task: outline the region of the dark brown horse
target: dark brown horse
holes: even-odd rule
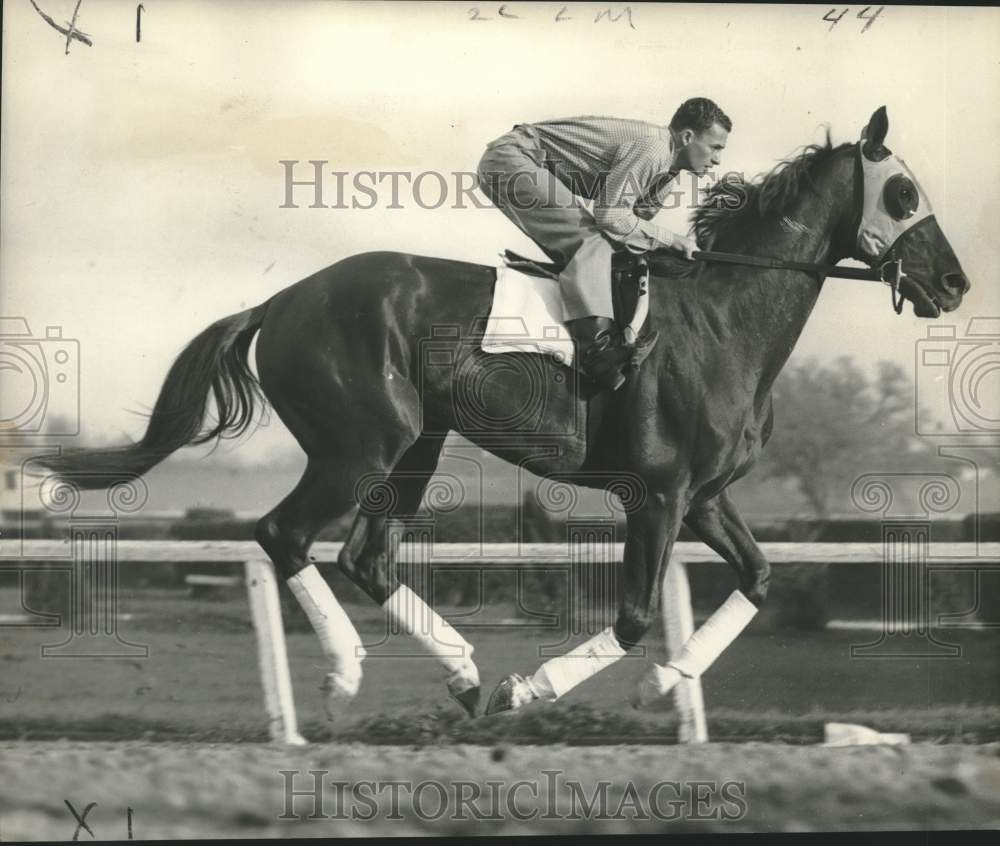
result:
[[[743,595],[758,606],[768,594],[769,566],[726,489],[749,470],[772,431],[772,384],[788,358],[820,293],[824,279],[808,272],[688,263],[654,253],[649,322],[661,338],[644,365],[606,405],[594,401],[576,373],[540,355],[485,355],[479,348],[479,333],[491,303],[495,274],[493,267],[390,252],[351,256],[281,291],[261,305],[216,322],[188,344],[171,367],[141,441],[121,448],[83,451],[44,461],[49,468],[83,486],[108,485],[109,474],[144,473],[183,445],[239,434],[250,424],[261,389],[308,456],[308,465],[296,488],[258,523],[256,537],[285,580],[309,567],[309,547],[321,529],[356,505],[361,506],[340,556],[340,566],[375,602],[386,603],[400,585],[386,555],[385,519],[415,513],[449,431],[458,431],[487,450],[536,474],[604,488],[619,477],[630,491],[619,613],[612,632],[624,650],[639,642],[649,626],[666,562],[682,521],[733,566]],[[901,258],[906,275],[900,288],[919,317],[934,317],[958,307],[969,284],[932,214],[907,227],[914,203],[923,197],[908,171],[884,146],[888,120],[881,108],[873,116],[860,143],[814,145],[737,193],[718,184],[695,215],[695,230],[703,248],[829,264],[850,256],[870,263]],[[903,234],[876,252],[860,234],[874,214]],[[466,675],[466,684],[451,687],[473,711],[479,687]],[[259,388],[248,366],[248,349],[256,333]],[[203,431],[209,393],[214,395],[218,422]],[[877,185],[861,171],[876,162],[886,174]],[[387,499],[371,495],[373,483],[392,493]]]

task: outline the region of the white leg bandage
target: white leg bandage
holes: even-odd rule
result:
[[[701,676],[746,627],[759,610],[741,591],[735,590],[726,601],[687,641],[676,658],[669,661],[668,665],[675,667],[685,677]]]
[[[439,615],[406,585],[401,584],[383,605],[386,615],[404,631],[420,643],[423,649],[436,658],[447,672],[449,689],[456,694],[480,685],[478,670],[472,659],[473,648],[458,631]]]
[[[745,628],[757,613],[758,609],[740,590],[733,592],[723,605],[689,638],[676,658],[672,658],[665,666],[654,665],[640,681],[636,703],[644,707],[669,692],[684,676],[689,678],[702,675]]]
[[[557,699],[576,686],[606,667],[616,662],[626,654],[614,634],[613,628],[609,627],[599,634],[564,655],[551,659],[543,664],[535,674],[527,679],[528,684],[538,697],[544,699]]]
[[[348,616],[333,594],[329,586],[314,565],[310,565],[287,580],[288,586],[305,612],[319,639],[323,651],[332,664],[333,671],[328,677],[324,687],[329,697],[344,699],[352,697],[357,693],[362,674],[361,662],[365,654],[360,638]]]

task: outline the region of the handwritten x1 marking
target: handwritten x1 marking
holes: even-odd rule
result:
[[[93,808],[97,806],[97,802],[92,802],[87,805],[83,811],[82,816],[79,814],[68,800],[64,799],[65,804],[77,821],[77,826],[72,837],[72,841],[77,842],[81,828],[85,829],[93,839],[97,839],[94,833],[86,822],[86,818],[88,814]]]

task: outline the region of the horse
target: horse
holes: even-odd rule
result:
[[[772,385],[789,357],[823,287],[823,273],[688,261],[657,251],[648,254],[651,271],[648,323],[661,337],[647,359],[616,394],[596,396],[573,370],[547,357],[522,352],[487,356],[480,348],[483,320],[490,310],[497,271],[479,264],[394,252],[370,252],[346,258],[274,294],[268,301],[212,323],[180,352],[166,376],[142,439],[126,446],[73,451],[40,460],[51,472],[82,487],[108,487],[111,478],[145,473],[178,448],[245,433],[261,403],[267,400],[309,457],[296,488],[256,524],[255,537],[307,613],[330,664],[322,685],[330,718],[342,713],[360,686],[364,649],[356,630],[308,555],[315,537],[336,518],[358,509],[338,558],[340,569],[441,663],[449,694],[471,715],[479,714],[480,682],[471,644],[400,580],[387,547],[386,523],[416,514],[449,432],[456,431],[492,453],[538,475],[579,485],[627,490],[626,529],[617,616],[613,625],[577,649],[552,659],[530,678],[510,673],[495,690],[486,713],[509,712],[534,700],[557,698],[639,644],[650,625],[670,552],[683,523],[733,567],[736,585],[732,595],[692,637],[676,660],[649,668],[633,697],[633,704],[649,706],[682,677],[702,673],[751,619],[768,595],[770,566],[729,494],[729,486],[749,471],[773,431]],[[970,285],[912,172],[885,145],[889,117],[883,106],[873,113],[858,142],[810,144],[761,177],[737,186],[719,181],[694,212],[694,231],[701,246],[740,254],[831,264],[852,257],[873,266],[892,258],[906,270],[897,288],[918,317],[935,318],[958,307]],[[206,424],[209,396],[213,395],[218,419]],[[256,335],[256,378],[249,365],[249,348]]]

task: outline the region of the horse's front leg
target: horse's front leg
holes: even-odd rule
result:
[[[654,665],[640,681],[635,701],[637,706],[646,706],[670,691],[682,677],[692,678],[703,674],[749,623],[766,597],[770,574],[770,566],[728,494],[724,491],[718,498],[692,507],[684,520],[698,537],[727,561],[736,571],[740,581],[740,589],[733,592],[723,605],[696,631],[682,648],[680,654],[664,666]]]
[[[739,579],[740,590],[758,608],[766,598],[770,577],[770,565],[726,490],[716,498],[692,508],[685,517],[685,522],[696,535],[733,567]]]
[[[682,513],[680,492],[668,494],[652,494],[628,516],[628,528],[621,574],[622,594],[616,623],[565,654],[547,661],[531,676],[510,675],[501,681],[491,696],[486,713],[491,714],[515,709],[538,699],[554,701],[601,670],[621,659],[631,647],[639,642],[649,628],[670,548],[679,530]]]

